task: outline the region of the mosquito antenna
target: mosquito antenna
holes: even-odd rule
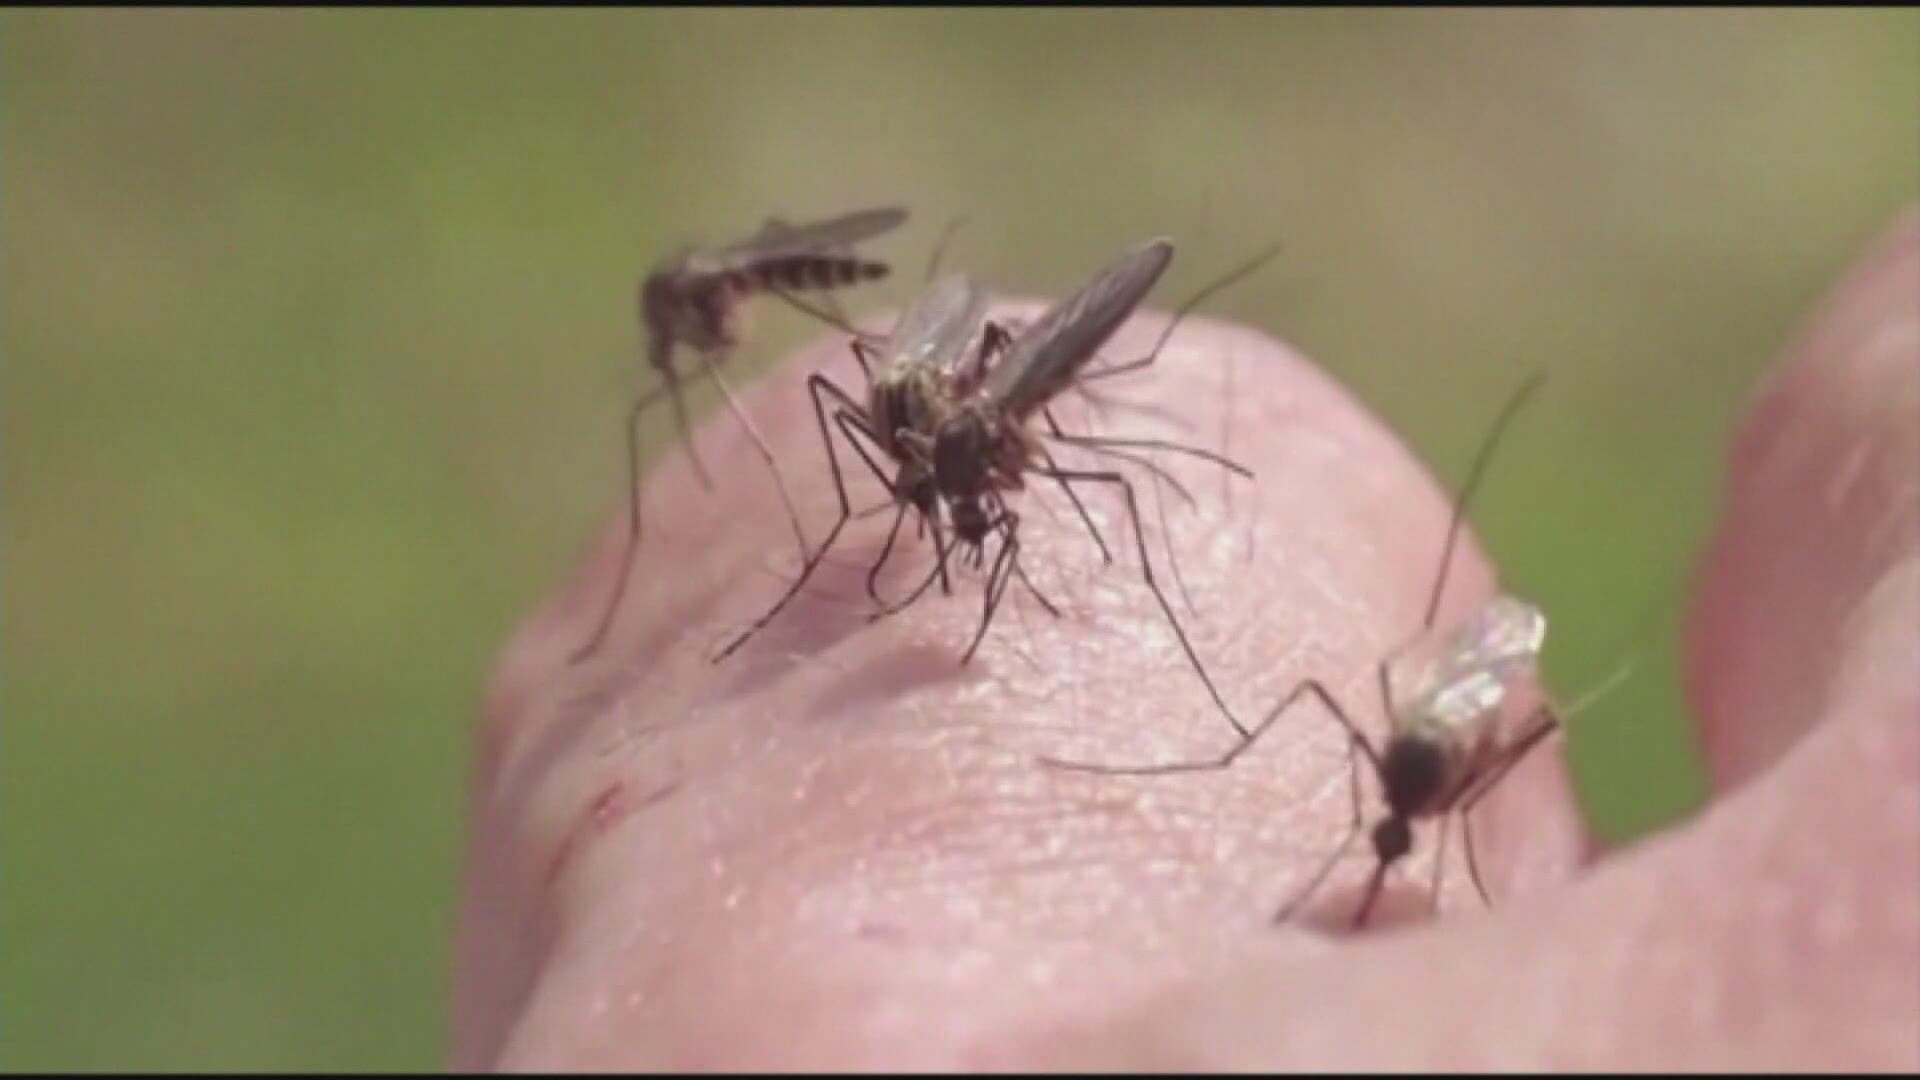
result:
[[[1545,381],[1548,372],[1540,370],[1528,379],[1506,403],[1480,447],[1455,502],[1443,549],[1439,570],[1422,625],[1425,629],[1433,626],[1444,591],[1452,556],[1467,507],[1485,473],[1493,451],[1497,446],[1510,422],[1524,403]]]
[[[1636,658],[1630,655],[1622,660],[1608,676],[1595,686],[1587,691],[1577,700],[1559,711],[1559,717],[1563,721],[1583,712],[1620,686],[1633,671]]]
[[[1251,259],[1206,285],[1180,306],[1163,329],[1152,350],[1139,358],[1091,369],[1082,374],[1079,381],[1084,383],[1141,369],[1153,363],[1179,325],[1188,314],[1212,295],[1248,276],[1276,256],[1282,248],[1282,244],[1276,243]]]
[[[1250,275],[1278,255],[1283,245],[1277,242],[1247,261],[1218,278],[1198,291],[1176,311],[1159,338],[1151,355],[1157,355],[1170,338],[1175,328],[1187,315],[1210,297]]]

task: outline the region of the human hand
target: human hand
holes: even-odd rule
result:
[[[1183,777],[1117,778],[1045,770],[1037,754],[1123,763],[1201,757],[1231,742],[1138,574],[1124,521],[1108,512],[1104,530],[1122,562],[1103,569],[1072,514],[1025,513],[1027,563],[1066,615],[1003,609],[971,666],[956,661],[980,614],[977,580],[868,626],[861,579],[885,529],[859,522],[804,596],[734,658],[708,663],[714,641],[773,601],[791,544],[764,473],[722,412],[697,434],[723,484],[707,497],[676,453],[647,478],[648,533],[620,619],[598,658],[567,666],[618,572],[622,519],[611,525],[580,576],[504,650],[481,728],[455,985],[455,1068],[531,1070],[924,1069],[1920,1069],[1920,577],[1920,214],[1909,210],[1830,297],[1757,398],[1732,451],[1724,514],[1694,590],[1687,646],[1689,689],[1718,796],[1700,816],[1594,863],[1555,752],[1536,753],[1476,812],[1475,836],[1498,906],[1483,913],[1454,853],[1440,921],[1345,941],[1268,923],[1274,908],[1347,830],[1347,777],[1341,732],[1309,705],[1227,771]],[[1304,674],[1323,674],[1363,726],[1378,730],[1370,666],[1419,622],[1450,498],[1396,438],[1307,361],[1255,333],[1195,318],[1138,382],[1188,417],[1191,442],[1220,431],[1218,361],[1230,349],[1240,367],[1229,452],[1258,475],[1226,509],[1206,465],[1168,464],[1203,496],[1199,513],[1175,512],[1176,548],[1201,619],[1180,604],[1156,529],[1148,531],[1160,578],[1212,675],[1244,720],[1257,716]],[[814,524],[835,506],[802,377],[846,364],[830,341],[780,367],[745,396]],[[1465,612],[1492,588],[1494,574],[1470,540],[1456,556],[1444,614]],[[1381,921],[1406,923],[1426,890],[1421,864],[1397,870]],[[1131,356],[1157,333],[1162,316],[1141,316],[1108,351]],[[931,556],[918,544],[887,582],[895,596]],[[1352,887],[1324,890],[1330,910],[1352,903]]]

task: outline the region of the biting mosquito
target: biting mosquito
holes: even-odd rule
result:
[[[847,503],[841,471],[830,438],[826,438],[830,469],[845,512],[820,550],[803,565],[801,575],[766,618],[770,620],[803,585],[847,521],[891,508],[896,512],[880,556],[870,568],[865,589],[876,605],[886,607],[876,582],[892,550],[907,511],[916,511],[922,535],[931,528],[936,548],[944,552],[945,531],[930,471],[907,454],[900,441],[903,431],[931,431],[946,404],[982,379],[989,357],[1010,340],[1004,323],[986,319],[987,297],[967,275],[956,274],[935,280],[947,244],[965,220],[956,216],[944,230],[927,265],[922,292],[884,337],[852,326],[783,292],[779,295],[791,305],[848,333],[850,349],[867,387],[864,406],[822,376],[822,385],[812,388],[818,414],[822,391],[835,399],[835,421],[848,442],[890,493],[888,502],[854,514]],[[896,468],[891,480],[848,425]],[[940,582],[950,592],[942,559]]]
[[[1245,732],[1208,675],[1153,572],[1133,483],[1116,471],[1061,468],[1042,439],[1142,465],[1192,501],[1183,485],[1141,455],[1153,451],[1185,453],[1251,479],[1252,472],[1219,454],[1163,440],[1066,434],[1048,407],[1054,398],[1071,387],[1152,365],[1183,318],[1208,296],[1252,272],[1278,252],[1272,248],[1201,289],[1175,312],[1149,353],[1121,364],[1095,365],[1099,352],[1144,299],[1172,260],[1173,245],[1161,238],[1136,246],[1106,267],[1077,292],[1024,328],[1006,347],[978,388],[952,406],[931,438],[914,432],[909,445],[932,470],[961,542],[978,546],[987,525],[1006,522],[1001,555],[989,576],[985,610],[963,662],[979,647],[1006,587],[1006,571],[999,569],[1018,551],[1017,518],[1005,502],[1006,493],[1023,489],[1027,474],[1054,480],[1068,493],[1110,563],[1113,559],[1072,487],[1077,483],[1107,485],[1120,491],[1133,528],[1142,574],[1190,663],[1217,706],[1237,732]],[[1036,413],[1047,422],[1044,436],[1030,425]]]
[[[1140,360],[1088,371],[1089,364],[1150,291],[1172,259],[1173,244],[1157,238],[1127,251],[1076,292],[1012,336],[983,349],[972,372],[907,396],[920,413],[875,425],[874,420],[900,411],[883,399],[860,418],[846,400],[835,419],[851,442],[850,426],[859,426],[901,464],[899,478],[888,486],[932,521],[941,506],[960,546],[971,551],[977,565],[989,537],[998,533],[1002,542],[987,578],[982,619],[961,663],[973,657],[1011,580],[1017,576],[1038,595],[1019,564],[1018,513],[1005,503],[1005,492],[1023,489],[1028,473],[1053,480],[1066,491],[1109,563],[1113,557],[1073,487],[1075,483],[1112,485],[1121,491],[1132,520],[1144,577],[1199,677],[1236,731],[1245,732],[1211,681],[1153,574],[1132,483],[1114,470],[1062,469],[1030,422],[1037,413],[1048,421],[1047,440],[1137,462],[1137,451],[1163,450],[1189,453],[1249,477],[1251,472],[1217,454],[1160,440],[1067,435],[1047,407],[1057,395],[1078,381],[1134,370],[1151,363],[1185,312],[1206,295],[1256,268],[1272,251],[1204,290],[1168,324],[1153,352]],[[936,568],[906,602],[876,611],[875,619],[899,609],[944,575],[947,557],[936,527]],[[723,658],[769,621],[799,589],[797,582],[776,606],[720,653]]]
[[[1276,912],[1275,922],[1287,922],[1343,858],[1362,829],[1359,760],[1363,755],[1382,790],[1387,811],[1370,832],[1376,862],[1351,926],[1363,927],[1384,885],[1389,868],[1412,851],[1412,824],[1421,820],[1440,818],[1443,855],[1448,821],[1459,815],[1470,876],[1484,903],[1491,904],[1473,848],[1470,811],[1527,754],[1561,728],[1562,720],[1540,695],[1538,665],[1546,631],[1546,616],[1534,604],[1507,594],[1497,595],[1462,622],[1437,630],[1434,625],[1465,510],[1506,427],[1546,376],[1538,372],[1510,398],[1484,441],[1456,502],[1421,630],[1376,665],[1377,684],[1390,735],[1377,747],[1318,679],[1305,679],[1225,754],[1206,760],[1131,767],[1095,765],[1043,757],[1046,766],[1101,774],[1152,775],[1223,770],[1244,753],[1297,701],[1311,694],[1347,733],[1353,814],[1346,838],[1298,893]],[[1441,857],[1435,856],[1433,887],[1436,901],[1440,882]],[[1564,712],[1570,716],[1598,694]]]
[[[604,641],[624,595],[641,532],[638,434],[641,417],[663,397],[671,403],[679,433],[699,482],[710,490],[713,482],[692,438],[682,387],[683,374],[674,362],[678,346],[687,346],[702,363],[693,377],[710,377],[772,474],[803,557],[809,548],[805,532],[775,456],[736,398],[720,369],[750,329],[747,301],[759,293],[773,293],[791,301],[794,292],[834,290],[887,277],[890,265],[855,254],[854,246],[897,228],[909,216],[904,208],[888,207],[858,211],[809,224],[793,225],[776,218],[767,220],[756,235],[717,250],[684,248],[662,259],[644,278],[637,293],[638,316],[646,338],[648,364],[659,373],[660,382],[631,405],[626,420],[629,515],[626,549],[614,590],[592,636],[571,658],[576,662],[590,654]]]
[[[805,586],[854,515],[833,433],[834,429],[888,491],[896,511],[885,549],[890,550],[907,511],[914,511],[931,526],[936,546],[944,555],[944,530],[940,527],[941,507],[932,472],[912,454],[903,438],[909,432],[935,430],[947,400],[982,377],[988,357],[1004,344],[1004,333],[987,318],[987,295],[966,275],[953,274],[932,283],[902,314],[891,333],[876,347],[868,336],[856,333],[849,343],[867,386],[864,404],[820,372],[808,375],[807,384],[840,510],[821,545],[807,555],[798,575],[770,609],[713,657],[718,663],[776,617]],[[880,562],[868,578],[868,591],[878,603],[875,580]],[[883,458],[895,466],[892,475],[880,464]]]

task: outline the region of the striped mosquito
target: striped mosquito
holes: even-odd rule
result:
[[[642,280],[637,297],[639,318],[647,340],[647,362],[660,374],[659,384],[632,404],[626,420],[629,518],[623,567],[593,635],[572,657],[576,663],[597,649],[610,629],[626,589],[641,532],[639,492],[639,422],[648,409],[664,397],[671,403],[678,430],[699,481],[710,490],[713,483],[693,441],[675,356],[677,346],[688,346],[702,362],[694,377],[710,376],[773,476],[803,557],[809,549],[805,533],[775,456],[742,407],[721,372],[722,365],[750,329],[747,301],[759,293],[772,293],[790,301],[794,292],[832,290],[887,277],[890,265],[856,255],[854,246],[899,227],[909,215],[903,207],[860,210],[830,219],[795,226],[774,217],[750,238],[718,249],[684,248],[661,260]]]
[[[1075,483],[1106,484],[1120,489],[1132,519],[1144,577],[1199,676],[1237,731],[1245,732],[1212,683],[1153,574],[1132,484],[1116,471],[1063,469],[1030,423],[1036,413],[1046,417],[1052,442],[1139,462],[1134,451],[1165,450],[1193,454],[1249,477],[1249,471],[1213,453],[1160,440],[1067,435],[1047,407],[1058,394],[1078,382],[1139,369],[1152,362],[1182,316],[1204,297],[1257,267],[1272,251],[1203,290],[1168,325],[1152,353],[1136,361],[1099,368],[1089,365],[1147,294],[1171,262],[1173,245],[1157,238],[1129,250],[1076,292],[1000,345],[998,358],[987,367],[984,352],[972,378],[948,383],[916,399],[926,412],[891,433],[889,451],[901,464],[901,476],[919,491],[922,517],[933,518],[928,498],[936,495],[960,545],[979,555],[988,537],[997,533],[1002,541],[986,583],[982,620],[961,662],[966,663],[976,651],[1012,578],[1026,578],[1019,565],[1018,514],[1006,504],[1004,493],[1024,488],[1027,474],[1053,479],[1068,493],[1109,563],[1113,557],[1072,487]],[[906,600],[875,613],[877,619],[910,603],[945,571],[946,550],[939,551],[934,572]],[[721,652],[724,657],[772,618],[798,590],[798,582],[770,611]],[[891,487],[898,493],[910,486],[897,480]]]
[[[1505,428],[1546,376],[1538,372],[1508,401],[1482,445],[1454,508],[1421,631],[1386,656],[1375,668],[1381,704],[1390,726],[1388,738],[1378,748],[1318,679],[1305,679],[1226,753],[1209,760],[1131,767],[1093,765],[1043,757],[1048,766],[1105,774],[1152,775],[1223,770],[1250,748],[1290,706],[1309,694],[1318,700],[1348,734],[1353,816],[1345,839],[1299,892],[1276,913],[1275,922],[1287,922],[1343,858],[1362,829],[1359,760],[1363,755],[1382,790],[1387,811],[1370,832],[1376,863],[1351,925],[1363,927],[1384,885],[1387,870],[1411,851],[1413,822],[1440,818],[1442,855],[1449,821],[1459,815],[1471,879],[1482,900],[1491,905],[1477,862],[1470,823],[1470,811],[1516,764],[1561,727],[1561,719],[1539,693],[1538,664],[1546,633],[1546,617],[1535,605],[1507,594],[1496,596],[1463,621],[1437,630],[1434,625],[1466,507]],[[1436,856],[1432,886],[1437,900],[1442,862]],[[1597,692],[1565,712],[1569,716],[1592,701]]]

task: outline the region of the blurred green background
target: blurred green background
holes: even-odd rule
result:
[[[914,271],[856,304],[897,301],[948,215],[972,215],[948,257],[1009,290],[1057,291],[1146,233],[1174,235],[1182,253],[1159,296],[1176,297],[1274,237],[1283,259],[1212,306],[1297,343],[1351,385],[1451,479],[1458,479],[1490,414],[1531,364],[1556,376],[1506,447],[1476,517],[1511,582],[1557,614],[1548,675],[1569,696],[1602,676],[1650,609],[1642,669],[1570,732],[1580,794],[1608,835],[1626,838],[1689,811],[1702,795],[1672,659],[1680,579],[1714,512],[1724,441],[1750,387],[1834,276],[1920,187],[1920,17],[1911,12],[1385,12],[99,11],[0,15],[0,213],[3,217],[4,744],[0,751],[0,1065],[23,1068],[438,1068],[442,1057],[469,730],[492,653],[617,506],[621,401],[639,386],[630,289],[664,247],[736,238],[773,212],[795,219],[899,199],[917,211],[907,233],[882,242]],[[764,306],[765,335],[743,369],[819,330]]]

